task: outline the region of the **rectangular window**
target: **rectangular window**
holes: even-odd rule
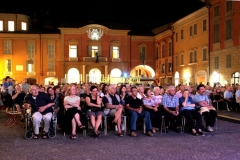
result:
[[[4,43],[4,54],[12,54],[12,41],[10,40],[5,40]]]
[[[161,73],[165,73],[165,64],[162,64],[162,68]]]
[[[203,50],[203,61],[207,61],[208,60],[207,49],[205,47]]]
[[[194,27],[190,26],[190,36],[193,36],[193,28]]]
[[[28,59],[34,59],[35,49],[35,45],[33,44],[28,44]]]
[[[197,51],[195,49],[194,54],[194,63],[198,62],[197,61]]]
[[[214,24],[214,43],[218,43],[220,41],[220,37],[218,36],[220,36],[219,32],[220,32],[219,24]]]
[[[169,42],[168,44],[168,48],[169,56],[172,56],[172,42]]]
[[[184,54],[181,54],[181,65],[184,65]]]
[[[33,44],[28,44],[27,47],[27,54],[26,67],[26,71],[29,72],[33,72],[34,70],[34,65],[35,51],[35,45]]]
[[[113,58],[119,58],[119,47],[118,46],[114,46],[113,49],[112,53],[113,51]]]
[[[162,58],[166,57],[165,56],[165,44],[162,44]]]
[[[194,60],[193,56],[193,52],[190,52],[190,63],[193,63],[193,58]]]
[[[54,59],[48,59],[48,72],[54,72],[55,70],[55,63]]]
[[[91,54],[92,52],[91,57],[96,57],[98,54],[98,46],[92,46],[92,50]]]
[[[168,73],[171,73],[172,71],[172,63],[168,63]]]
[[[14,31],[15,26],[14,25],[14,21],[8,21],[8,31]]]
[[[184,38],[184,30],[181,30],[181,40],[185,39]]]
[[[203,32],[207,30],[207,20],[205,18],[203,21]]]
[[[4,21],[0,20],[0,31],[3,31],[3,22]]]
[[[69,45],[69,57],[74,58],[78,57],[77,56],[77,45]]]
[[[7,59],[6,62],[6,71],[8,72],[12,72],[12,63],[10,62],[13,62],[9,59]]]
[[[213,58],[215,59],[215,69],[219,69],[219,57],[218,57]]]
[[[231,55],[229,54],[227,55],[226,56],[226,68],[231,68]]]
[[[178,42],[178,33],[176,33],[176,42]]]
[[[198,34],[197,33],[197,24],[194,24],[194,35]]]
[[[216,5],[214,8],[214,17],[220,16],[220,9],[219,5]]]
[[[226,12],[228,12],[232,10],[232,1],[226,1]]]
[[[27,23],[26,22],[22,22],[21,25],[21,29],[26,31],[27,29]]]
[[[226,40],[232,39],[232,20],[230,19],[226,21]]]
[[[49,44],[48,47],[48,72],[54,72],[55,70],[55,46],[53,44]]]

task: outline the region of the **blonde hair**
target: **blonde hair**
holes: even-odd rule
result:
[[[77,86],[75,84],[71,83],[71,85],[70,83],[65,94],[65,96],[70,96],[71,95],[70,92],[71,88],[74,86],[76,90],[77,88]]]

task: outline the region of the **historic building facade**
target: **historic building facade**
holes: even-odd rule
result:
[[[92,24],[76,27],[59,27],[59,33],[54,33],[34,32],[31,30],[30,17],[19,14],[8,14],[0,13],[0,65],[0,79],[9,76],[21,83],[23,78],[27,78],[34,83],[43,84],[63,82],[67,83],[94,82],[98,83],[103,82],[117,83],[120,82],[137,83],[147,80],[152,82],[155,76],[154,66],[155,62],[154,51],[154,36],[133,36],[128,34],[129,30],[125,29],[112,29],[102,25],[96,24]]]
[[[222,85],[235,83],[233,84],[240,83],[240,71],[239,62],[238,58],[240,54],[240,3],[236,1],[213,0],[209,0],[210,6],[211,4],[210,11],[210,74],[211,78],[210,81],[213,85],[213,83],[220,82]]]
[[[197,83],[197,84],[201,83],[206,84],[209,78],[208,76],[209,70],[208,60],[209,60],[208,54],[209,50],[209,42],[208,11],[207,7],[204,7],[196,11],[177,21],[172,25],[172,29],[174,33],[174,37],[173,48],[174,48],[173,57],[174,66],[173,73],[175,84],[179,83],[188,85]]]
[[[156,77],[155,77],[161,85],[164,84],[171,84],[175,83],[172,80],[173,72],[173,32],[171,24],[167,24],[165,25],[160,27],[153,30],[154,33],[156,34],[155,39],[155,56],[157,60],[156,63]]]

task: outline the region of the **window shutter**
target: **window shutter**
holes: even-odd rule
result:
[[[26,72],[28,72],[28,60],[26,60]]]
[[[110,46],[110,57],[112,60],[113,56],[113,46]]]
[[[88,46],[88,57],[92,57],[92,46]]]
[[[102,46],[98,46],[98,54],[100,58],[102,55]]]

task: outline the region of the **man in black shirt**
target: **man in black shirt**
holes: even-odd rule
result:
[[[45,139],[47,138],[47,134],[49,129],[49,125],[51,120],[52,114],[52,107],[54,104],[50,97],[45,92],[41,92],[39,91],[39,87],[36,85],[32,85],[30,88],[30,94],[28,94],[25,98],[25,102],[28,104],[25,106],[31,107],[31,113],[33,118],[34,130],[35,134],[33,138],[36,139],[40,138],[39,137],[39,129],[41,120],[43,119],[44,123],[44,130],[43,137],[41,138]]]
[[[137,96],[137,89],[136,87],[132,87],[131,90],[132,94],[126,98],[126,113],[131,117],[130,130],[131,130],[130,134],[132,137],[136,137],[138,135],[135,132],[136,128],[136,124],[138,117],[139,116],[143,116],[145,118],[145,122],[144,122],[146,126],[147,131],[147,135],[149,136],[153,136],[152,132],[152,126],[150,118],[150,115],[148,111],[143,110],[142,104],[142,100],[138,99]]]

